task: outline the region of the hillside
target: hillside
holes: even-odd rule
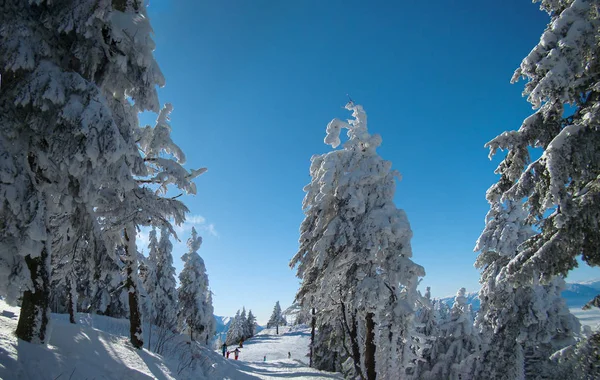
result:
[[[132,347],[127,336],[129,327],[128,320],[78,313],[77,325],[69,324],[67,314],[52,314],[49,343],[45,347],[18,340],[14,335],[20,310],[17,306],[13,308],[0,299],[0,380],[56,379],[139,380],[152,379],[166,380],[183,379],[206,380],[224,379],[237,380],[291,378],[306,380],[327,379],[342,379],[341,375],[322,372],[308,367],[306,363],[310,333],[306,326],[298,328],[282,327],[278,336],[273,329],[265,329],[245,343],[238,361],[233,360],[233,355],[228,359],[222,357],[221,353],[198,345],[190,346],[185,336],[178,335],[171,343],[164,357],[146,349],[138,350]]]
[[[138,350],[132,347],[127,337],[129,321],[90,314],[78,314],[78,325],[69,324],[67,315],[52,314],[49,342],[47,346],[36,345],[19,340],[14,336],[20,309],[9,306],[0,299],[0,379],[9,380],[50,379],[111,379],[118,380],[157,379],[161,380],[182,379],[207,380],[211,379],[257,379],[242,372],[219,355],[207,348],[199,346],[190,346],[185,336],[178,336],[172,343],[168,356],[158,355],[146,349]]]

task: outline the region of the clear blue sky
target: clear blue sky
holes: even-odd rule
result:
[[[285,308],[291,304],[299,282],[287,263],[296,251],[302,214],[303,186],[309,182],[310,156],[330,150],[323,142],[326,124],[334,117],[349,118],[343,107],[349,95],[368,112],[370,132],[382,134],[383,144],[378,153],[405,177],[397,186],[396,205],[406,210],[414,232],[413,245],[414,261],[424,266],[427,274],[422,283],[432,287],[433,296],[453,295],[460,286],[477,291],[479,272],[472,267],[477,253],[472,252],[488,209],[484,192],[497,179],[493,172],[499,159],[489,162],[484,144],[503,130],[518,128],[532,108],[521,96],[523,83],[509,84],[513,71],[536,44],[549,18],[528,0],[507,0],[500,3],[476,0],[390,1],[342,1],[216,0],[210,1],[150,0],[149,14],[155,32],[156,56],[168,83],[160,92],[160,101],[174,103],[173,137],[188,155],[188,167],[206,166],[210,170],[196,181],[199,195],[185,199],[204,242],[199,253],[205,260],[214,297],[215,314],[232,315],[243,306],[254,311],[260,323],[266,322],[277,299]],[[587,268],[571,276],[572,281],[600,276],[600,270]],[[185,244],[176,244],[174,255],[178,272]],[[190,223],[181,230],[182,240],[188,239]]]

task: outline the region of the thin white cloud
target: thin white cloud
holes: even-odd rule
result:
[[[191,215],[186,217],[186,223],[190,223],[194,225],[201,225],[205,223],[206,221],[206,220],[203,216],[199,215]]]
[[[187,215],[185,223],[179,226],[174,226],[176,232],[179,238],[183,240],[188,238],[182,235],[189,235],[193,226],[201,234],[206,233],[215,237],[220,237],[213,223],[206,223],[206,218],[200,215]]]

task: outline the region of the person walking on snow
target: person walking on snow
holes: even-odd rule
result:
[[[239,355],[240,351],[237,347],[233,352],[234,352],[235,361],[236,360],[238,360]]]
[[[223,357],[225,357],[227,349],[227,346],[224,342],[222,346],[222,351]]]

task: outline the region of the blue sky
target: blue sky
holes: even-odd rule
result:
[[[499,159],[489,162],[484,144],[502,131],[519,127],[522,120],[533,111],[521,95],[523,83],[509,84],[514,69],[539,40],[549,17],[528,0],[507,0],[502,3],[470,0],[396,1],[320,1],[232,0],[216,1],[151,0],[148,8],[157,46],[155,54],[168,83],[159,91],[161,101],[174,103],[172,116],[173,138],[187,154],[188,167],[208,167],[208,172],[197,179],[198,195],[184,199],[191,211],[191,221],[179,229],[183,242],[194,224],[205,239],[199,252],[205,260],[214,297],[215,314],[232,315],[243,306],[253,310],[262,324],[267,320],[277,299],[285,307],[292,303],[299,282],[287,264],[296,251],[302,214],[303,186],[309,182],[310,156],[330,151],[323,141],[326,125],[333,117],[347,118],[351,116],[343,108],[348,94],[368,112],[370,133],[381,133],[384,142],[378,153],[404,175],[396,190],[395,205],[406,210],[412,226],[414,261],[424,266],[427,273],[422,285],[431,286],[434,297],[454,294],[460,286],[477,291],[479,272],[472,266],[477,254],[472,251],[488,209],[484,192],[497,179],[493,172]],[[586,268],[571,275],[571,281],[600,277],[600,270]],[[175,244],[175,264],[179,272],[185,243]]]

